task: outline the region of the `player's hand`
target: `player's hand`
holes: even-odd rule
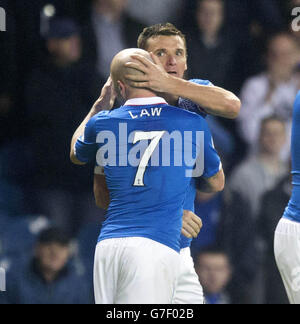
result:
[[[100,97],[98,98],[93,107],[96,113],[97,113],[104,110],[110,110],[113,108],[115,100],[116,100],[116,93],[111,76],[110,75],[107,81],[103,87],[101,91]]]
[[[168,91],[166,87],[171,77],[165,70],[163,66],[157,57],[152,53],[151,54],[153,62],[146,58],[140,55],[136,54],[131,56],[135,61],[126,63],[126,66],[132,68],[136,69],[144,73],[144,75],[135,75],[129,74],[125,75],[126,80],[127,80],[129,85],[136,88],[146,88],[158,92],[163,93]]]
[[[183,221],[182,230],[181,232],[185,237],[190,238],[196,238],[199,234],[203,225],[202,222],[202,221],[197,215],[190,211],[185,210],[183,216]]]

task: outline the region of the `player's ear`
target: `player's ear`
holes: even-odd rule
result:
[[[125,85],[122,81],[118,80],[120,81],[117,81],[117,90],[116,88],[117,93],[119,96],[120,97],[123,99],[124,99],[126,95],[126,90]]]
[[[118,91],[122,94],[122,92],[124,88],[124,84],[120,81],[117,82]]]

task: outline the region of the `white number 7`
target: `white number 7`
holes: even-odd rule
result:
[[[141,186],[139,187],[145,186],[144,183],[144,175],[149,161],[160,140],[164,134],[166,132],[164,131],[152,131],[150,132],[136,132],[134,136],[133,144],[135,144],[139,141],[146,140],[151,140],[150,144],[149,145],[145,151],[140,161],[136,175],[134,183],[134,186]]]

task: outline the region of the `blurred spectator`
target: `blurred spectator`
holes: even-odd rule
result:
[[[48,27],[50,18],[75,14],[75,9],[77,1],[67,0],[32,0],[30,1],[22,0],[16,1],[8,1],[11,11],[8,15],[9,20],[14,20],[14,28],[9,27],[8,32],[4,33],[6,38],[8,34],[13,34],[14,50],[9,60],[14,60],[16,64],[14,66],[15,72],[10,74],[12,79],[16,79],[14,90],[14,96],[12,101],[15,107],[13,111],[13,121],[8,128],[11,133],[16,137],[24,136],[24,134],[28,134],[28,126],[25,119],[24,89],[27,83],[27,79],[29,74],[35,66],[39,65],[43,60],[45,55],[44,42],[42,36]],[[5,53],[9,48],[6,41],[5,46]]]
[[[226,189],[223,195],[223,205],[217,236],[217,244],[227,253],[230,258],[233,268],[232,278],[228,287],[228,291],[233,304],[250,304],[254,303],[256,298],[251,289],[257,274],[258,262],[257,247],[253,238],[255,237],[255,223],[250,212],[250,206],[249,199],[245,199],[239,191],[231,192]]]
[[[278,1],[274,0],[225,0],[225,27],[231,40],[239,49],[239,54],[235,62],[235,68],[238,72],[237,76],[239,80],[244,80],[250,76],[259,72],[261,67],[260,60],[261,50],[265,39],[268,35],[284,28],[284,22]],[[188,35],[193,28],[194,30],[194,20],[190,18],[193,17],[195,12],[198,0],[190,0],[185,2],[185,8],[182,15],[182,22],[183,28]],[[241,85],[237,83],[234,85],[237,91]]]
[[[21,261],[12,264],[11,268],[7,271],[7,291],[3,295],[6,304],[86,304],[91,303],[91,296],[85,281],[82,276],[78,274],[71,261],[70,240],[62,231],[56,228],[50,228],[41,233],[36,244],[33,257],[25,258]]]
[[[29,1],[23,0],[13,1],[12,7],[15,13],[17,30],[16,36],[17,38],[17,52],[19,67],[23,80],[44,56],[42,35],[48,30],[49,24],[49,20],[54,17],[68,16],[72,18],[75,14],[76,10],[75,11],[77,1],[67,0],[33,0]]]
[[[253,150],[257,144],[259,134],[260,122],[266,117],[275,114],[279,116],[285,120],[287,124],[288,134],[290,133],[290,126],[292,115],[294,99],[298,91],[300,83],[299,75],[294,73],[299,60],[299,49],[293,36],[287,33],[280,33],[270,39],[268,44],[267,57],[267,70],[263,73],[247,80],[243,87],[241,94],[242,107],[241,112],[238,118],[240,134]],[[288,141],[284,149],[286,157],[289,152],[290,143]]]
[[[246,41],[250,38],[248,37],[256,31],[253,28],[253,23],[259,24],[261,30],[266,34],[267,34],[281,30],[284,26],[284,18],[280,10],[280,6],[277,0],[267,0],[263,1],[257,0],[226,0],[226,3],[228,15],[228,24],[232,33],[232,37],[236,38],[240,41]]]
[[[125,12],[128,5],[127,0],[93,0],[92,3],[89,16],[84,23],[83,32],[83,41],[84,57],[96,67],[102,78],[107,79],[110,73],[110,66],[113,56],[124,48],[137,47],[137,40],[138,36],[142,31],[145,25],[133,19]]]
[[[235,76],[233,75],[236,52],[236,48],[234,44],[229,38],[227,33],[225,33],[223,29],[225,12],[224,11],[224,0],[198,0],[195,14],[196,28],[188,39],[188,50],[189,78],[200,78],[209,80],[214,84],[221,87],[230,88],[230,83]]]
[[[234,170],[227,185],[227,190],[233,193],[237,192],[242,196],[242,201],[246,202],[248,215],[254,223],[257,221],[259,215],[261,200],[265,192],[271,189],[288,171],[288,164],[283,162],[280,158],[280,153],[286,141],[286,130],[284,122],[278,118],[272,116],[263,120],[261,124],[261,128],[259,140],[259,151],[255,154],[251,155],[239,166]],[[256,235],[251,237],[257,252],[257,261],[255,273],[255,282],[252,283],[252,287],[249,291],[253,299],[250,303],[260,303],[263,297],[262,287],[263,283],[261,282],[262,278],[261,257],[263,250],[263,245]]]
[[[130,15],[131,16],[147,25],[152,25],[161,23],[170,22],[176,25],[178,21],[179,16],[184,0],[150,0],[152,1],[144,0],[129,0],[128,10],[127,10]]]
[[[263,304],[289,304],[286,292],[275,260],[274,251],[274,233],[278,223],[282,216],[291,196],[292,192],[291,178],[288,174],[273,188],[270,191],[266,192],[262,198],[260,213],[257,223],[257,232],[264,243],[265,249],[262,257],[263,263],[263,282],[264,290],[263,288],[264,297]]]
[[[37,196],[38,212],[49,216],[59,224],[72,232],[77,228],[83,215],[88,215],[90,210],[97,212],[91,200],[91,190],[92,186],[89,168],[80,171],[69,162],[69,148],[72,135],[98,96],[103,83],[93,67],[80,61],[82,49],[78,26],[72,20],[65,18],[57,18],[51,21],[49,30],[45,37],[49,55],[41,67],[35,69],[27,83],[26,92],[26,101],[30,126],[32,148],[35,156],[36,171],[31,182],[37,189]]]
[[[234,170],[227,185],[228,191],[238,192],[242,195],[244,199],[249,201],[250,211],[251,217],[256,220],[258,215],[262,195],[267,191],[271,189],[280,178],[287,173],[288,168],[288,164],[280,159],[280,153],[287,140],[285,123],[279,118],[274,116],[271,116],[262,120],[260,127],[261,129],[259,134],[258,151],[254,154],[250,154],[246,160]]]
[[[205,299],[207,304],[230,304],[231,302],[228,294],[226,290],[228,284],[231,278],[232,269],[231,268],[231,264],[229,258],[225,252],[213,247],[202,250],[196,257],[195,260],[195,268],[204,291]]]
[[[236,92],[237,88],[236,85],[240,84],[239,71],[237,64],[238,49],[236,45],[231,39],[227,31],[224,27],[225,18],[225,7],[224,0],[198,0],[193,18],[196,26],[187,33],[188,59],[188,73],[190,78],[198,78],[210,80],[213,84],[227,89]],[[243,154],[240,149],[240,140],[237,135],[236,125],[235,121],[218,118],[210,116],[209,120],[217,149],[223,157],[225,170],[230,169],[232,164]]]

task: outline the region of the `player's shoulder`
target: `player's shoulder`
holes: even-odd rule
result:
[[[183,118],[198,121],[205,121],[205,119],[203,117],[203,116],[196,114],[198,113],[193,112],[177,107],[169,105],[168,106],[168,111],[172,117],[173,115],[175,119],[176,118]]]
[[[99,122],[103,121],[101,120],[106,120],[111,118],[111,111],[101,111],[91,118],[90,122],[96,124]]]
[[[106,120],[110,118],[109,115],[109,111],[101,111],[92,117],[88,122],[86,126],[86,129],[91,130],[89,131],[95,130],[93,131],[97,130],[98,127],[97,126],[101,125],[101,121]],[[106,122],[107,124],[107,121]]]

